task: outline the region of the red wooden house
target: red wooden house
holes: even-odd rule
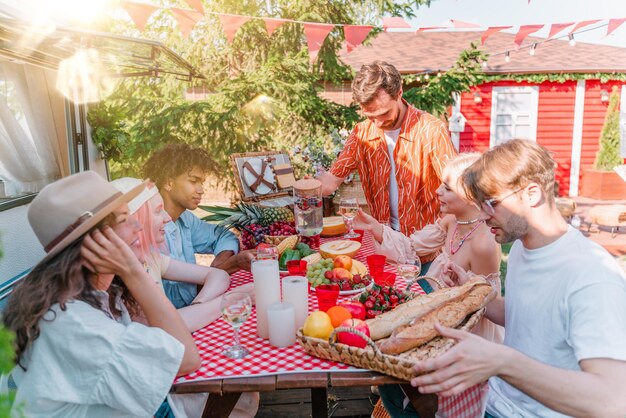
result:
[[[462,94],[451,110],[451,120],[456,120],[460,113],[465,124],[451,124],[452,140],[460,151],[480,151],[511,138],[522,138],[534,140],[552,150],[558,163],[557,176],[560,196],[578,196],[581,190],[583,171],[592,167],[599,144],[599,138],[607,108],[609,94],[615,86],[625,101],[626,99],[626,79],[626,48],[578,43],[573,47],[566,41],[556,40],[538,44],[532,56],[528,46],[514,51],[513,34],[497,33],[487,39],[485,50],[491,54],[484,72],[500,76],[498,80],[477,86],[471,92]],[[392,63],[404,74],[419,74],[430,73],[433,77],[440,70],[444,71],[454,63],[460,51],[468,47],[471,42],[480,42],[480,32],[436,32],[406,33],[380,33],[369,46],[361,46],[351,53],[342,55],[342,59],[356,70],[363,64],[379,59]],[[350,81],[338,87],[327,86],[324,93],[325,97],[348,104],[351,100]],[[542,81],[549,74],[561,74],[566,79],[562,82]],[[525,45],[543,41],[539,38],[526,38]],[[504,52],[508,50],[510,61],[506,63]]]

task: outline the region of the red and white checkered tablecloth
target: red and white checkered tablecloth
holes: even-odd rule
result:
[[[362,371],[364,370],[333,361],[329,361],[310,356],[297,343],[290,347],[282,348],[272,347],[267,340],[262,339],[256,335],[256,315],[254,311],[240,329],[240,343],[250,350],[250,354],[243,359],[236,360],[225,357],[220,353],[233,342],[233,328],[221,318],[215,321],[204,328],[194,333],[194,337],[202,360],[202,366],[195,372],[177,379],[176,383],[217,379],[232,377],[249,377],[301,372],[352,371]],[[365,263],[365,258],[374,253],[374,246],[370,234],[365,234],[360,251],[355,258]],[[231,288],[251,282],[253,277],[250,272],[241,271],[231,276]],[[314,293],[309,293],[309,313],[318,310],[317,301]],[[399,276],[395,285],[402,289],[407,283]],[[384,269],[395,273],[395,267],[387,264]],[[421,291],[418,285],[412,291]],[[340,300],[349,298],[340,296]]]
[[[280,348],[272,347],[267,340],[263,340],[256,335],[256,315],[254,311],[240,329],[240,343],[250,350],[250,354],[243,359],[235,360],[224,356],[220,353],[233,342],[233,328],[221,318],[193,334],[202,360],[201,367],[195,372],[177,379],[175,383],[193,382],[235,377],[265,376],[292,373],[337,371],[352,372],[364,370],[355,367],[332,361],[323,360],[309,355],[297,343],[290,347]],[[487,392],[487,382],[469,388],[459,395],[439,399],[439,411],[448,417],[467,418],[478,416],[483,407]],[[368,255],[374,254],[374,244],[370,234],[366,233],[363,238],[362,246],[355,258],[365,263]],[[241,271],[231,276],[231,288],[251,282],[253,277],[250,272]],[[318,309],[314,293],[309,293],[309,313]],[[396,282],[396,287],[402,289],[407,285],[404,279],[398,276]],[[395,266],[386,263],[384,271],[395,272]],[[419,286],[414,286],[412,292],[423,292]],[[340,296],[340,300],[349,298]]]

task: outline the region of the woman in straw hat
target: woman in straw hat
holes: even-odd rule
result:
[[[129,211],[143,228],[139,233],[139,245],[132,247],[133,251],[155,282],[163,290],[162,279],[192,283],[202,287],[190,305],[177,309],[190,331],[197,331],[221,316],[220,307],[221,297],[227,290],[230,285],[230,275],[223,270],[205,266],[183,262],[169,257],[165,237],[164,227],[171,219],[164,207],[164,201],[154,183],[148,183],[145,189],[128,203]],[[176,417],[193,417],[200,416],[206,402],[207,394],[172,394],[167,398]],[[230,414],[230,418],[242,418],[253,417],[258,410],[259,392],[244,392]],[[124,177],[110,183],[121,192],[128,192],[142,183],[141,179]],[[254,285],[250,283],[235,288],[231,291],[248,293],[254,301]]]
[[[200,366],[200,359],[192,337],[176,310],[143,268],[130,248],[139,244],[137,235],[141,228],[128,213],[127,202],[137,196],[146,185],[141,184],[124,195],[95,173],[87,171],[70,176],[44,187],[27,210],[29,222],[48,255],[43,259],[14,291],[4,313],[4,324],[15,333],[17,365],[8,378],[8,387],[15,391],[15,403],[26,416],[77,417],[152,416],[162,404],[176,375],[189,374]],[[142,310],[150,327],[131,322],[129,312],[137,307]]]

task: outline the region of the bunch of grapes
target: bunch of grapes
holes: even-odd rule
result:
[[[323,259],[317,263],[307,266],[307,272],[306,276],[312,287],[315,287],[321,284],[329,284],[332,282],[327,278],[325,276],[325,272],[329,271],[333,269],[333,259]]]
[[[309,236],[301,236],[301,242],[305,243],[305,244],[309,245],[310,248],[314,249],[318,249],[320,244],[320,235],[318,234],[319,235]]]
[[[271,236],[287,236],[296,234],[295,224],[292,222],[278,221],[273,223],[269,226],[268,233]]]
[[[246,227],[247,228],[242,230],[241,238],[241,242],[243,249],[251,249],[255,248],[257,244],[263,242],[263,237],[269,233],[269,229],[260,225],[256,224],[251,224]]]

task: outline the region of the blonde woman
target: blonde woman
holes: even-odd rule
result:
[[[443,172],[443,180],[437,191],[442,216],[436,223],[427,226],[408,237],[379,222],[360,210],[354,221],[354,227],[370,231],[373,236],[377,253],[386,255],[390,259],[396,261],[403,257],[408,260],[416,255],[423,256],[438,252],[428,271],[428,276],[432,278],[419,282],[427,293],[439,288],[463,284],[459,278],[471,275],[456,275],[458,269],[484,277],[500,292],[500,276],[499,269],[501,252],[500,247],[494,240],[489,228],[485,223],[479,208],[467,198],[460,180],[463,171],[481,157],[479,153],[469,153],[459,155],[448,162]],[[387,385],[381,388],[381,395],[384,404],[391,416],[404,416],[407,412],[412,416],[410,408],[405,409],[401,406],[403,397],[398,386]],[[503,339],[503,328],[483,318],[473,332],[489,340],[500,343]],[[438,417],[445,417],[445,400],[440,399]]]

